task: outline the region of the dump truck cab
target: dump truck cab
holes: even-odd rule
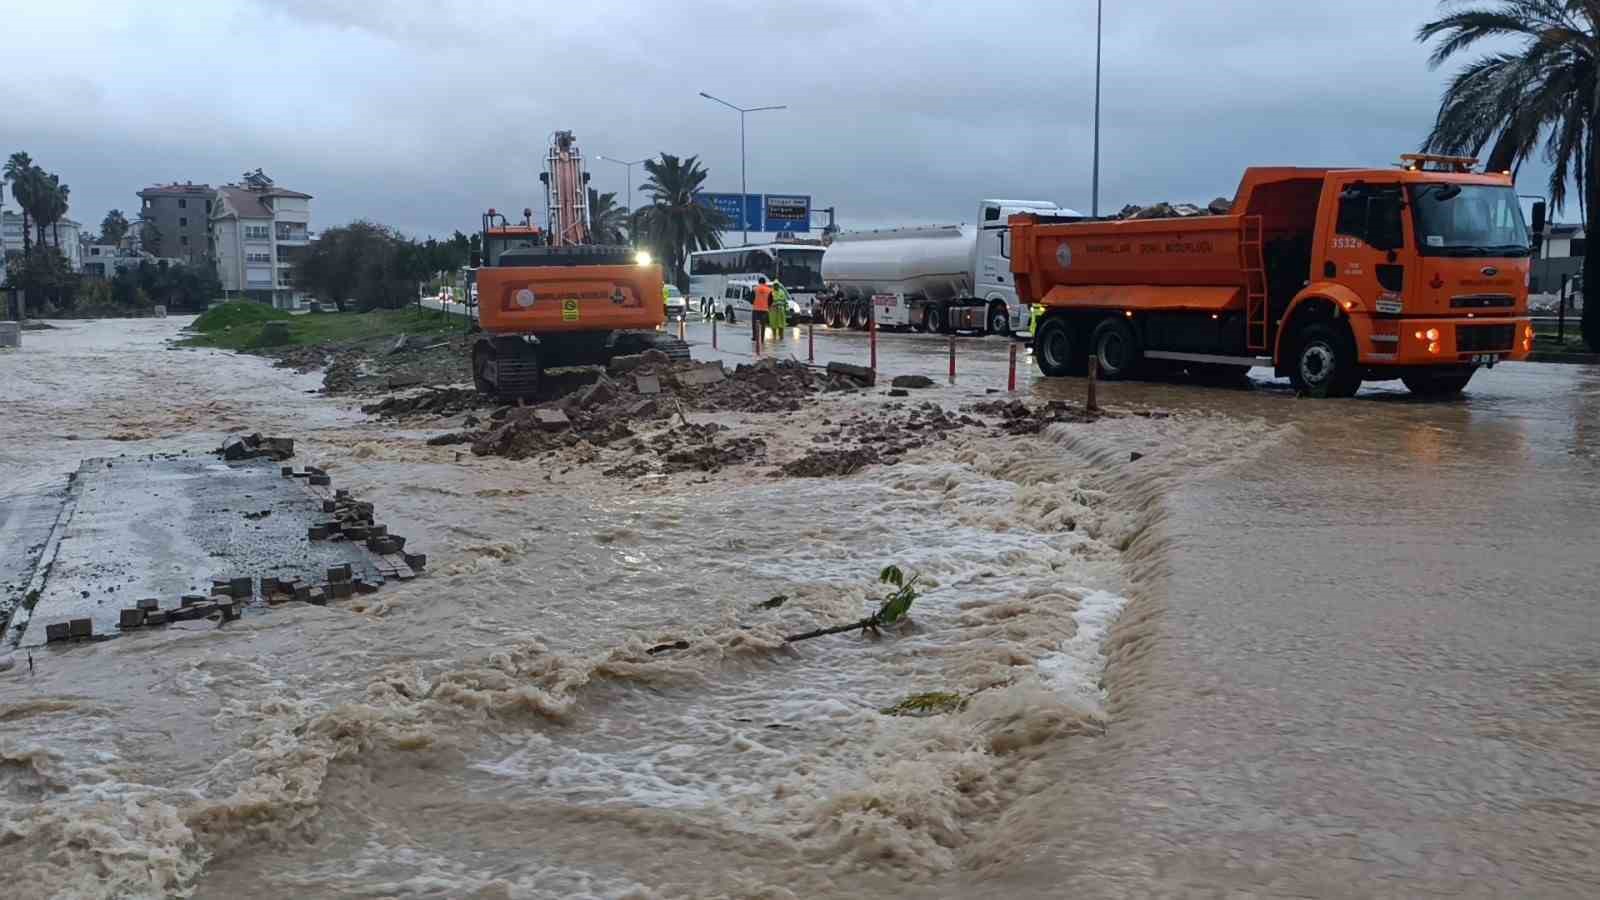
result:
[[[1304,392],[1320,396],[1349,396],[1366,380],[1402,379],[1417,394],[1449,394],[1460,390],[1478,368],[1527,356],[1533,340],[1526,307],[1532,240],[1509,174],[1473,172],[1471,159],[1409,155],[1394,169],[1251,168],[1246,171],[1228,215],[1058,224],[1027,215],[1012,217],[1018,293],[1045,306],[1035,353],[1047,375],[1078,370],[1089,353],[1112,378],[1153,369],[1226,370],[1269,364]]]

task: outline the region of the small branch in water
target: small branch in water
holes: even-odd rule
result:
[[[853,623],[814,630],[806,633],[786,636],[783,640],[790,643],[836,634],[859,630],[865,631],[869,629],[876,630],[880,622],[876,615]]]

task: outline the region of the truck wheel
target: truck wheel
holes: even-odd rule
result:
[[[496,395],[497,362],[494,350],[485,343],[480,343],[473,349],[473,363],[472,367],[475,389],[481,395],[492,398]]]
[[[988,323],[988,334],[1005,335],[1010,333],[1010,319],[1007,307],[1003,304],[996,304],[990,305]]]
[[[846,317],[841,304],[837,301],[833,301],[827,307],[827,323],[830,328],[837,328],[841,329],[845,327],[847,323]]]
[[[1042,375],[1054,377],[1082,374],[1086,364],[1086,358],[1082,349],[1076,346],[1074,330],[1067,318],[1057,316],[1048,318],[1041,324],[1033,342],[1033,355]]]
[[[1099,376],[1112,380],[1130,378],[1140,363],[1142,352],[1132,328],[1121,318],[1107,318],[1100,322],[1093,331],[1090,341],[1091,352],[1097,357]]]
[[[1337,398],[1354,396],[1362,382],[1356,367],[1356,354],[1353,342],[1347,335],[1326,322],[1316,322],[1307,326],[1300,332],[1290,369],[1291,382],[1299,393],[1316,398]]]
[[[924,307],[922,325],[925,332],[933,334],[945,332],[945,323],[944,308],[937,304],[930,304]]]
[[[731,324],[736,322],[734,306],[730,305],[726,307],[724,318],[724,321]]]
[[[1423,374],[1402,376],[1402,381],[1410,392],[1420,397],[1437,398],[1449,397],[1460,393],[1467,385],[1474,373],[1470,371],[1464,374]]]
[[[857,303],[852,305],[850,312],[850,327],[855,330],[866,330],[868,326],[868,316],[865,305]]]

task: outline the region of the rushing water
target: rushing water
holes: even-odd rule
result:
[[[231,428],[287,433],[431,557],[431,574],[354,606],[272,608],[218,630],[169,629],[38,656],[38,671],[0,673],[0,867],[20,896],[726,897],[1227,894],[1594,894],[1597,836],[1595,559],[1600,377],[1585,369],[1510,365],[1481,377],[1465,402],[1420,405],[1380,390],[1352,402],[1299,402],[1270,384],[1241,392],[1161,385],[1106,385],[1106,402],[1169,411],[1014,438],[966,435],[850,479],[774,480],[754,471],[625,483],[546,463],[479,459],[420,441],[440,427],[398,432],[306,390],[317,383],[243,356],[163,349],[176,321],[74,323],[0,359],[4,493],[50,485],[84,456],[210,446]],[[860,616],[870,605],[875,571],[890,561],[921,574],[928,589],[906,629],[875,639],[852,635],[784,646],[781,635]],[[800,418],[727,418],[787,454],[806,444],[818,418],[884,401],[832,397]],[[954,405],[1003,380],[1003,350],[979,341],[964,349],[962,386],[932,393]],[[883,716],[878,709],[926,689],[971,694],[964,711],[920,720]],[[901,337],[879,347],[891,372],[941,367],[943,348]],[[819,359],[860,356],[859,338],[819,339]],[[1068,381],[1024,385],[1038,396],[1082,389]],[[651,656],[647,647],[681,638],[691,649]],[[791,598],[777,611],[751,608],[776,593]]]

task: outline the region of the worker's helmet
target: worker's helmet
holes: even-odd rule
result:
[[[767,280],[765,276],[758,276],[758,284],[766,284]]]

